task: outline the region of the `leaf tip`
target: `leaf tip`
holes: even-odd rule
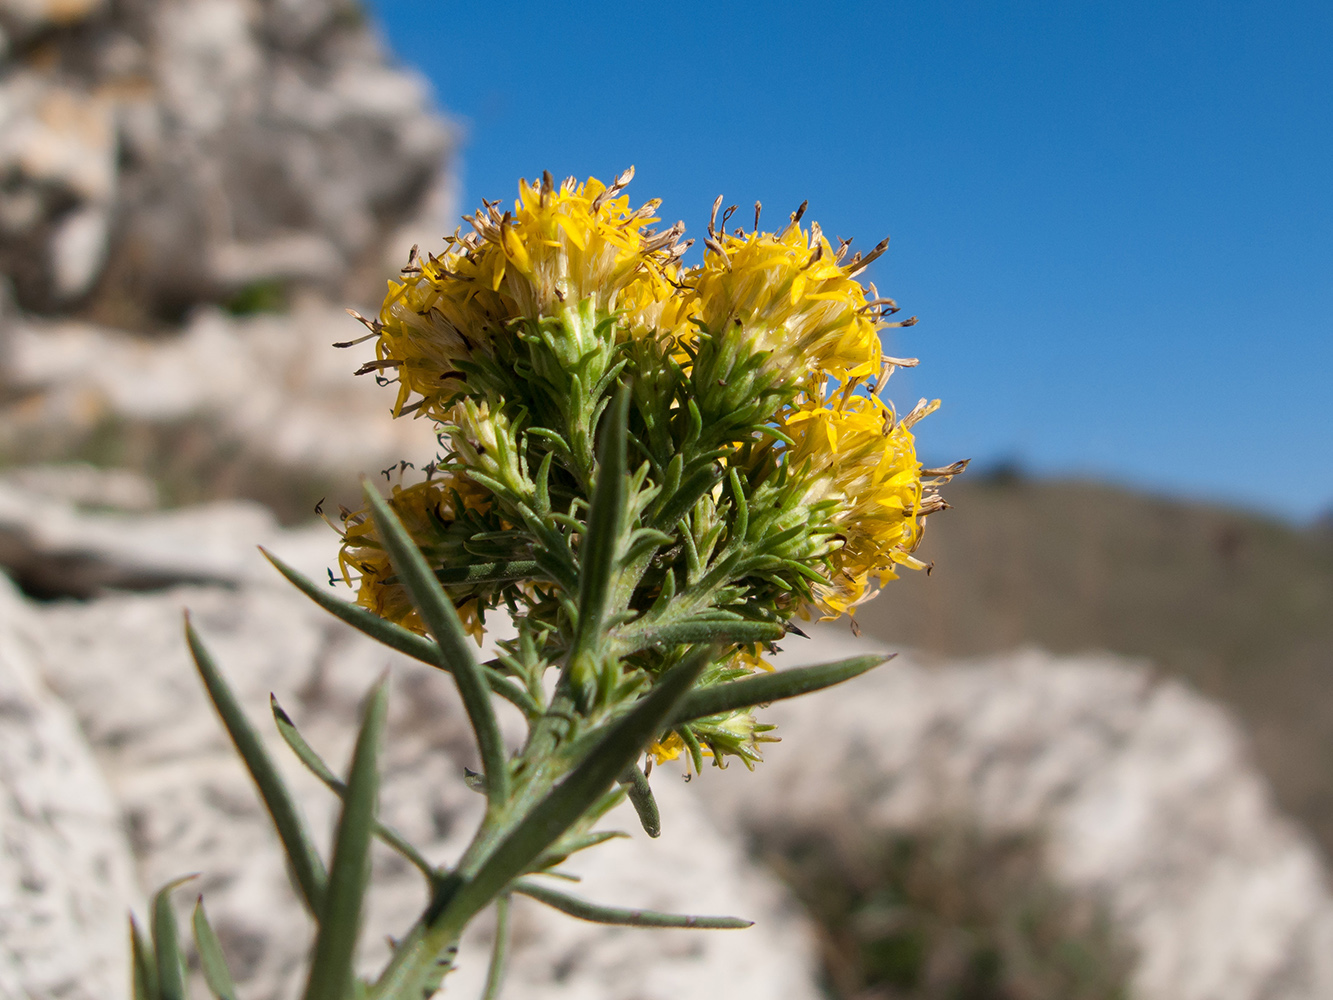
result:
[[[277,699],[275,694],[270,693],[270,702],[271,710],[275,718],[281,723],[288,725],[294,726],[294,723],[286,711],[281,706]]]

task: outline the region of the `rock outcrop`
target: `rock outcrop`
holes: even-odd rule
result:
[[[340,353],[329,346],[366,332],[341,307],[376,301],[415,241],[428,246],[454,227],[450,174],[453,134],[419,75],[392,64],[356,0],[0,0],[0,465],[77,459],[147,473],[170,505],[230,496],[260,499],[290,518],[306,515],[322,495],[335,502],[356,496],[355,479],[407,458],[427,462],[435,450],[425,425],[386,419],[394,394],[375,385],[375,375],[350,378],[371,349]]]
[[[957,823],[994,835],[1022,834],[1038,844],[1046,875],[1065,890],[1098,902],[1133,949],[1132,997],[1142,1000],[1312,1000],[1333,994],[1333,905],[1319,857],[1306,836],[1276,812],[1232,721],[1214,705],[1137,664],[1110,657],[1056,658],[1032,651],[983,661],[931,665],[903,657],[838,689],[765,710],[783,737],[755,772],[711,770],[687,785],[668,765],[652,775],[665,818],[662,841],[632,835],[574,861],[589,899],[699,912],[730,912],[759,919],[751,931],[702,934],[595,929],[530,905],[518,908],[511,996],[658,997],[743,992],[793,998],[818,996],[812,935],[790,899],[745,853],[744,845],[801,835],[853,853],[870,840]],[[152,571],[164,589],[37,605],[10,597],[0,627],[0,660],[17,648],[74,712],[128,827],[140,893],[184,872],[202,871],[199,883],[250,998],[289,996],[309,935],[262,810],[203,698],[181,642],[179,612],[186,605],[255,719],[262,722],[273,690],[314,744],[338,767],[347,757],[358,699],[385,666],[393,675],[383,814],[439,862],[456,855],[481,803],[460,779],[475,755],[448,679],[350,634],[284,585],[252,554],[255,541],[268,544],[313,575],[330,562],[334,540],[326,527],[281,531],[257,505],[222,504],[166,514],[82,513],[33,489],[104,497],[68,469],[0,487],[0,521],[41,553],[81,551],[110,578]],[[9,877],[18,921],[30,927],[114,928],[105,939],[120,941],[124,880],[115,877],[117,835],[106,800],[79,790],[100,780],[87,764],[51,771],[47,799],[93,803],[90,839],[70,856],[104,859],[97,890],[65,924],[38,919],[17,868]],[[382,956],[381,935],[400,928],[423,899],[419,877],[393,855],[382,853],[364,961]],[[816,629],[809,644],[791,638],[784,665],[868,650],[841,630]],[[334,803],[274,742],[315,831],[328,831]],[[62,709],[29,678],[23,703],[45,705],[61,754],[88,757]],[[472,991],[484,975],[485,926],[469,941],[453,988]],[[32,857],[73,833],[6,821]],[[38,934],[0,972],[0,987],[15,981],[26,955],[60,952]],[[5,788],[32,789],[28,776],[10,768]],[[117,489],[133,507],[141,494],[123,481]],[[34,996],[81,996],[44,985]],[[620,814],[612,824],[634,832],[633,815]],[[101,969],[120,968],[108,943]],[[20,726],[6,740],[33,740]]]
[[[134,899],[133,860],[123,831],[121,810],[70,709],[43,684],[30,649],[17,625],[31,612],[9,582],[0,577],[0,999],[100,1000],[124,994],[129,971],[125,909]]]
[[[784,737],[754,774],[707,774],[701,784],[715,810],[761,841],[773,832],[824,836],[853,854],[871,839],[958,823],[992,836],[1021,834],[1038,838],[1049,873],[1057,883],[1101,902],[1136,954],[1132,979],[1135,1000],[1292,1000],[1333,995],[1333,905],[1320,855],[1306,834],[1277,812],[1237,728],[1226,712],[1174,681],[1157,679],[1145,665],[1109,656],[1060,658],[1030,650],[984,660],[929,664],[902,657],[824,697],[776,704],[766,714]],[[821,629],[805,651],[792,638],[787,662],[829,658],[867,649],[841,630]]]
[[[7,348],[0,364],[9,384],[9,400],[0,400],[0,455],[19,462],[49,461],[51,455],[77,455],[101,464],[137,466],[170,486],[173,477],[199,493],[174,497],[179,502],[215,496],[250,496],[276,504],[300,494],[300,478],[354,487],[357,474],[373,475],[404,458],[426,461],[437,452],[433,430],[427,421],[391,418],[394,390],[377,385],[372,374],[354,378],[352,374],[369,353],[369,345],[342,351],[331,346],[364,330],[341,309],[312,296],[299,298],[289,313],[233,317],[216,308],[199,308],[176,337],[152,337],[75,321],[21,317],[10,324]],[[331,485],[302,500],[301,517]]]
[[[386,667],[393,678],[380,813],[438,863],[458,856],[484,803],[463,782],[463,766],[478,766],[470,736],[449,677],[404,659],[342,627],[282,581],[253,549],[260,541],[317,576],[333,557],[336,538],[326,526],[283,532],[257,505],[225,504],[161,515],[80,515],[55,501],[39,504],[11,493],[0,520],[41,544],[83,551],[107,566],[153,570],[166,578],[166,590],[107,594],[92,601],[23,606],[0,627],[28,644],[47,681],[77,716],[128,826],[141,892],[193,871],[245,997],[255,1000],[295,997],[311,927],[289,887],[280,851],[250,782],[203,695],[183,644],[180,613],[186,606],[257,725],[270,735],[268,694],[274,691],[314,746],[339,770],[348,757],[360,698]],[[744,932],[645,931],[584,925],[525,900],[516,902],[507,995],[619,1000],[726,994],[809,1000],[819,997],[809,924],[773,878],[747,862],[742,843],[721,836],[689,789],[672,784],[661,797],[671,827],[659,841],[648,841],[628,809],[611,815],[608,825],[633,833],[568,864],[583,879],[574,891],[596,901],[687,912],[738,913],[759,921]],[[390,852],[380,850],[362,959],[368,967],[385,958],[384,935],[403,931],[427,898],[420,874]],[[273,737],[271,751],[289,777],[325,851],[335,802]],[[465,944],[449,994],[477,995],[484,980],[489,930],[482,924]],[[124,946],[123,901],[108,898],[100,908],[86,907],[85,924],[110,927],[117,946]],[[212,585],[170,586],[172,572],[214,576]],[[123,982],[98,996],[124,997]]]
[[[422,78],[391,65],[355,0],[5,0],[0,3],[0,271],[9,275],[21,306],[48,312],[76,306],[114,325],[134,328],[180,316],[198,302],[220,301],[258,282],[290,282],[347,295],[381,273],[387,240],[399,258],[411,241],[399,231],[425,219],[438,236],[450,211],[443,162],[451,146],[451,130],[432,109]]]

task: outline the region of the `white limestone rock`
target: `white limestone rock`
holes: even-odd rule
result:
[[[69,702],[87,734],[128,822],[143,891],[190,871],[202,872],[198,883],[246,998],[294,997],[311,929],[288,884],[278,846],[247,776],[204,697],[183,645],[180,612],[185,606],[296,790],[316,837],[326,850],[334,813],[332,796],[301,770],[273,733],[267,696],[274,691],[308,738],[339,771],[347,764],[360,698],[387,667],[393,682],[380,813],[438,863],[457,857],[480,814],[482,800],[462,783],[463,766],[480,766],[450,679],[427,667],[411,663],[341,626],[267,569],[251,546],[259,540],[314,574],[335,554],[332,531],[288,532],[258,522],[254,508],[217,506],[206,512],[216,538],[228,534],[250,565],[236,574],[232,588],[196,587],[36,607],[28,631],[50,684]],[[719,835],[690,788],[663,788],[664,837],[650,842],[628,808],[610,816],[608,824],[634,834],[577,858],[570,866],[585,878],[574,890],[600,902],[699,913],[735,913],[759,921],[751,930],[726,932],[625,930],[584,924],[524,900],[515,905],[515,944],[506,995],[655,1000],[722,992],[804,1000],[819,997],[809,926],[774,880],[750,866],[739,843]],[[361,962],[368,969],[387,956],[383,935],[402,932],[426,900],[420,876],[398,857],[380,848]],[[483,922],[469,938],[447,989],[475,996],[485,975],[488,932]],[[197,538],[171,527],[170,515],[119,519],[156,527],[160,552],[175,548],[180,566],[194,549]],[[88,519],[87,545],[106,537],[105,516]],[[511,740],[521,728],[512,712],[504,718]],[[196,569],[217,564],[209,557],[197,560]]]
[[[0,22],[12,38],[21,39],[36,32],[76,24],[108,7],[107,0],[5,0],[0,6]]]
[[[0,169],[9,180],[0,196],[0,266],[13,282],[22,306],[50,313],[82,304],[124,322],[166,321],[199,301],[218,301],[258,280],[290,281],[357,298],[378,278],[387,241],[404,226],[427,219],[436,238],[447,229],[435,192],[454,140],[420,75],[392,65],[354,0],[156,0],[111,4],[101,0],[0,0],[0,28],[8,51],[0,54]]]
[[[710,771],[687,786],[666,767],[652,775],[665,815],[661,842],[635,835],[574,860],[585,881],[574,890],[601,902],[755,917],[760,925],[742,933],[637,932],[591,928],[522,901],[509,996],[656,997],[742,992],[816,997],[809,929],[769,877],[751,868],[741,845],[771,828],[852,841],[867,834],[924,831],[955,820],[992,833],[1036,836],[1051,880],[1072,892],[1100,900],[1136,953],[1132,995],[1139,1000],[1292,1000],[1333,996],[1333,908],[1320,859],[1307,838],[1276,811],[1232,721],[1217,706],[1139,665],[1109,656],[1056,658],[1031,651],[969,663],[931,664],[905,657],[832,691],[765,710],[783,737],[756,771]],[[142,890],[194,870],[251,998],[288,996],[308,942],[308,926],[291,893],[267,819],[191,674],[181,637],[179,611],[185,604],[248,708],[266,732],[267,693],[273,691],[335,768],[345,765],[360,697],[386,666],[393,679],[382,813],[438,862],[456,856],[481,805],[459,776],[477,760],[449,679],[387,652],[338,626],[266,570],[249,546],[263,541],[315,576],[333,560],[334,538],[325,528],[283,532],[257,508],[230,504],[163,515],[86,514],[50,502],[32,530],[95,551],[110,564],[151,553],[159,565],[229,573],[230,587],[193,587],[32,607],[15,619],[49,683],[72,706],[129,821]],[[424,899],[418,877],[405,863],[382,851],[363,961],[383,957],[382,934],[402,929]],[[271,740],[318,837],[326,843],[334,802]],[[786,663],[830,659],[873,648],[838,629],[818,628],[808,644],[791,637]],[[471,935],[451,985],[460,993],[476,989],[484,973],[485,923]],[[612,816],[614,825],[633,832],[633,815]],[[521,730],[511,713],[503,720],[511,740]]]
[[[395,390],[377,385],[372,375],[351,376],[374,352],[370,344],[343,350],[331,345],[356,338],[365,329],[338,307],[303,296],[290,313],[235,318],[215,309],[200,309],[177,338],[149,337],[67,320],[17,319],[10,327],[1,366],[18,400],[0,412],[0,451],[31,451],[33,441],[47,441],[46,453],[58,453],[107,423],[167,426],[194,419],[227,448],[271,466],[341,477],[380,470],[406,457],[422,465],[439,450],[428,421],[391,418]]]
[[[773,705],[764,715],[784,737],[754,774],[707,773],[701,782],[716,810],[742,829],[768,826],[849,838],[876,831],[924,831],[941,822],[973,823],[983,832],[1033,834],[1043,839],[1048,868],[1057,884],[1103,900],[1120,932],[1137,951],[1133,982],[1135,1000],[1292,1000],[1333,996],[1333,907],[1322,862],[1309,838],[1278,812],[1236,726],[1221,708],[1173,681],[1155,679],[1146,666],[1107,655],[1061,658],[1029,650],[970,663],[930,664],[905,656],[822,696]],[[830,659],[875,649],[838,628],[817,628],[808,646],[789,638],[785,663]]]
[[[34,669],[32,651],[22,636],[20,622],[32,613],[6,580],[0,579],[0,996],[7,1000],[100,1000],[125,994],[129,973],[126,918],[134,896],[133,863],[122,827],[120,810],[70,710],[46,688]]]
[[[22,66],[6,75],[0,63],[0,169],[9,180],[0,196],[0,261],[22,295],[47,305],[71,300],[88,291],[104,264],[117,183],[115,108],[108,96]]]

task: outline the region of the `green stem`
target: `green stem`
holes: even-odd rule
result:
[[[508,895],[501,895],[496,902],[496,918],[495,937],[484,989],[480,1000],[497,1000],[501,988],[506,957],[509,932],[509,920],[510,900]]]
[[[696,916],[666,913],[658,911],[601,906],[524,879],[514,884],[514,890],[546,904],[572,917],[595,923],[630,926],[668,928],[709,929],[743,929],[754,925],[752,921],[731,917]]]
[[[548,784],[550,790],[529,808],[515,809],[513,800],[494,823],[484,824],[457,870],[438,884],[430,904],[406,937],[369,995],[373,998],[409,996],[426,982],[441,954],[454,945],[472,917],[508,888],[598,801],[661,728],[717,651],[713,647],[700,648],[661,677],[653,689],[620,719],[606,727],[605,734],[558,784]],[[522,794],[526,805],[537,787],[555,779],[548,769],[551,757],[534,756],[537,765]],[[498,836],[495,827],[517,820],[504,836]],[[555,735],[548,726],[538,728]],[[552,712],[541,721],[553,720]]]

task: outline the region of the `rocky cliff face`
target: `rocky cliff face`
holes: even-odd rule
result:
[[[449,128],[431,109],[427,89],[416,75],[391,66],[354,0],[0,0],[0,264],[23,308],[48,312],[76,307],[115,326],[138,327],[179,317],[195,303],[224,300],[262,281],[310,285],[345,296],[381,270],[386,241],[401,228],[427,216],[438,234],[445,227],[444,161],[451,147]]]

